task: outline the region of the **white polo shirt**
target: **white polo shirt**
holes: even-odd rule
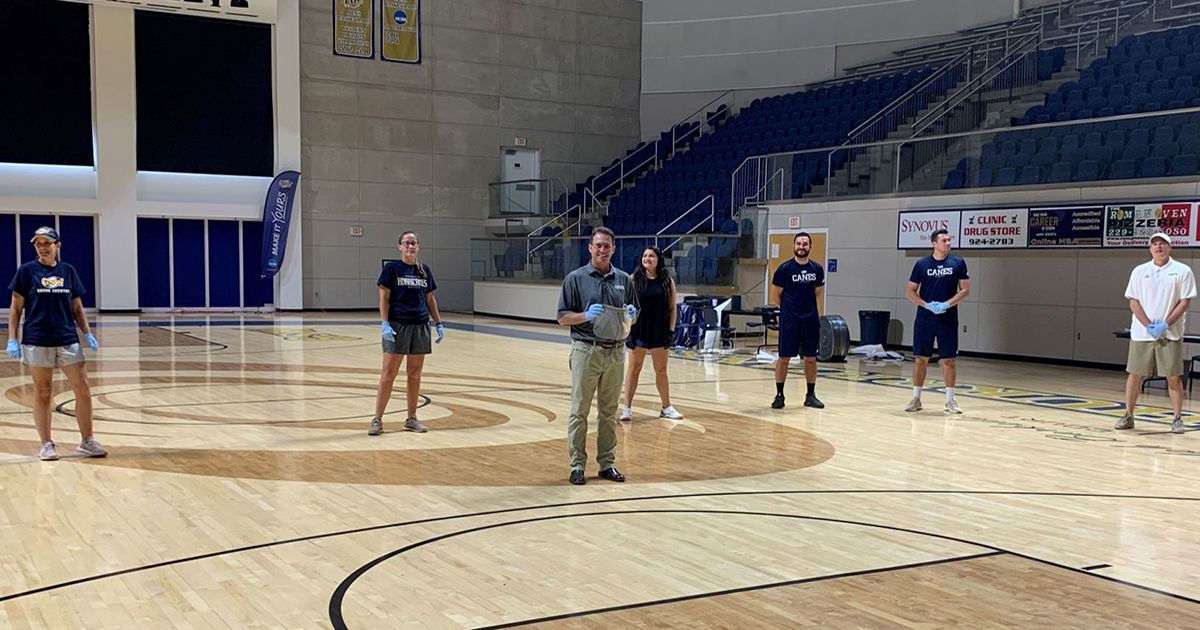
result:
[[[1169,258],[1166,264],[1160,267],[1152,260],[1137,267],[1132,272],[1125,294],[1126,299],[1137,299],[1151,322],[1164,321],[1170,313],[1181,300],[1196,297],[1197,293],[1195,281],[1192,270],[1186,265]],[[1150,341],[1154,339],[1148,334],[1145,326],[1133,315],[1130,329],[1132,341]],[[1182,340],[1186,325],[1186,313],[1166,331],[1164,338],[1171,340]]]

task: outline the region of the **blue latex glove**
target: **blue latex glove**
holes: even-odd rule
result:
[[[98,342],[93,334],[89,332],[86,334],[84,338],[91,350],[96,351],[98,350]]]
[[[1153,322],[1147,327],[1147,331],[1153,339],[1157,340],[1163,337],[1168,328],[1167,322],[1163,321],[1158,322]]]
[[[604,306],[601,304],[591,304],[585,312],[585,321],[591,322],[592,321],[604,312]]]
[[[941,303],[932,301],[926,302],[924,307],[931,312],[935,314],[940,314],[941,311],[939,309]]]
[[[435,341],[436,344],[440,344],[444,337],[444,327],[442,323],[437,323],[435,326],[437,337]]]
[[[9,357],[13,359],[20,359],[22,355],[19,343],[16,339],[9,339],[7,343],[6,351]]]
[[[395,332],[392,328],[389,322],[383,321],[385,322],[381,322],[381,330],[383,339],[390,342],[395,342]]]
[[[636,319],[639,311],[634,305],[630,304],[625,304],[624,306],[626,313],[626,318],[631,320]]]

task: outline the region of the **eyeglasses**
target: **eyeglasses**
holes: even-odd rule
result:
[[[416,241],[404,241],[400,244],[406,246],[418,246],[420,242]]]

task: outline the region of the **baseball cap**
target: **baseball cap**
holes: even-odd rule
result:
[[[39,227],[34,233],[33,237],[31,238],[31,242],[35,241],[37,238],[42,237],[47,238],[55,242],[59,242],[59,236],[57,231],[51,227],[45,226],[43,227]]]
[[[1171,239],[1166,233],[1162,232],[1158,232],[1152,235],[1149,240],[1151,244],[1156,239],[1161,239],[1165,241],[1167,245],[1172,245]]]

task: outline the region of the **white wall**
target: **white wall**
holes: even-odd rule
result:
[[[550,321],[555,321],[557,317],[558,299],[561,292],[561,285],[556,283],[546,284],[526,284],[506,282],[485,282],[477,281],[473,283],[474,301],[474,312],[482,314],[508,316]]]
[[[722,0],[648,0],[644,3],[642,37],[642,127],[644,136],[657,135],[724,89],[767,90],[757,95],[794,91],[800,85],[831,79],[845,67],[884,59],[894,50],[917,45],[970,28],[1011,19],[1015,8],[1012,0],[743,0],[735,3]]]
[[[93,105],[96,169],[0,164],[0,213],[28,212],[90,214],[98,216],[98,307],[104,311],[138,308],[136,226],[137,216],[261,219],[263,201],[271,179],[217,176],[138,173],[136,166],[136,100],[134,66],[134,10],[122,6],[94,5],[92,11]],[[276,171],[300,168],[299,123],[299,13],[293,2],[279,5],[278,21],[275,27]],[[290,250],[278,278],[276,303],[279,308],[300,308],[302,294],[300,249],[302,205],[297,197],[289,239]]]
[[[1114,338],[1111,332],[1129,326],[1131,315],[1123,293],[1133,267],[1150,259],[1145,249],[984,251],[956,250],[967,262],[971,278],[971,295],[960,307],[960,345],[963,350],[1009,355],[1124,364],[1129,342]],[[1116,186],[971,194],[943,194],[920,197],[770,205],[769,225],[773,229],[787,229],[789,216],[799,216],[801,228],[822,227],[829,228],[829,257],[838,259],[838,271],[827,275],[826,312],[842,315],[850,325],[852,339],[859,339],[858,310],[890,310],[893,322],[889,342],[911,345],[915,306],[904,298],[907,279],[916,260],[929,252],[896,250],[899,210],[945,207],[959,208],[1003,205],[1179,199],[1200,200],[1200,183]],[[1195,269],[1200,262],[1200,252],[1176,247],[1172,256]],[[1189,312],[1189,330],[1200,330],[1200,301]],[[1187,348],[1189,355],[1200,352],[1200,348]]]

